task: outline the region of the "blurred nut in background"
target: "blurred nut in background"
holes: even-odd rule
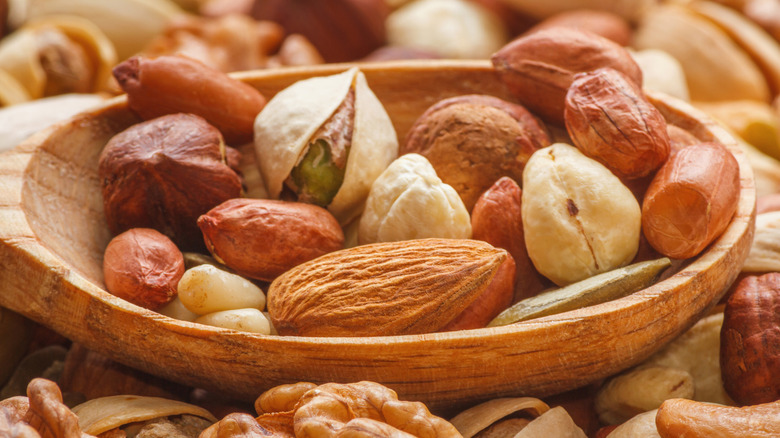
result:
[[[200,117],[189,114],[173,114],[134,125],[111,138],[100,155],[98,172],[102,189],[105,215],[111,232],[117,234],[131,228],[143,227],[156,229],[171,238],[182,250],[205,249],[201,232],[196,223],[198,217],[228,199],[238,197],[241,192],[241,178],[226,164],[225,149],[220,132]]]
[[[630,52],[642,71],[643,81],[643,89],[662,92],[674,97],[687,101],[690,99],[690,96],[684,70],[679,61],[665,51],[656,49],[646,49]]]
[[[389,44],[434,52],[443,58],[476,59],[486,59],[508,41],[508,33],[504,24],[497,15],[475,2],[464,0],[418,0],[409,3],[391,13],[387,20],[387,36]]]
[[[453,187],[459,194],[467,209],[471,211],[478,197],[502,176],[508,176],[517,181],[522,180],[522,172],[526,162],[535,151],[550,144],[550,139],[544,126],[534,116],[521,106],[488,95],[467,95],[445,99],[428,108],[416,121],[411,128],[399,153],[417,153],[427,158],[443,182]]]
[[[553,27],[567,27],[590,32],[611,40],[622,46],[629,46],[631,41],[632,31],[630,23],[624,18],[612,12],[606,10],[584,9],[575,9],[558,13],[543,20],[527,31],[529,33]]]
[[[181,253],[171,240],[156,230],[144,228],[134,228],[116,236],[109,243],[104,253],[103,268],[105,282],[108,291],[117,296],[145,308],[156,310],[174,299],[177,293],[177,285],[184,272],[184,261]]]
[[[321,0],[254,0],[250,13],[255,19],[278,22],[289,34],[294,33],[301,34],[311,41],[326,61],[331,63],[351,61],[365,56],[385,43],[385,21],[390,11],[384,0],[336,0],[325,2]]]

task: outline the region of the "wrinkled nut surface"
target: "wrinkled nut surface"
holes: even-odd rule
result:
[[[482,296],[488,288],[508,255],[505,250],[495,248],[484,242],[464,239],[421,239],[359,246],[331,253],[291,269],[274,281],[268,291],[268,309],[273,325],[281,335],[317,336],[387,336],[437,332],[451,322]],[[511,297],[512,290],[510,282],[507,295]]]
[[[744,405],[751,405],[770,402],[780,399],[780,320],[780,274],[772,272],[761,276],[748,276],[740,281],[736,289],[728,298],[724,312],[724,318],[721,334],[721,345],[720,358],[723,383],[729,395],[737,402]]]
[[[521,180],[523,167],[533,152],[551,143],[545,127],[523,107],[492,96],[482,95],[465,95],[442,100],[426,110],[416,121],[409,131],[399,153],[417,153],[427,158],[443,182],[453,187],[461,197],[467,209],[471,211],[479,196],[501,177],[508,176],[517,181]]]
[[[198,61],[182,56],[161,56],[156,58],[134,57],[122,62],[114,68],[113,73],[120,86],[127,94],[129,107],[146,120],[174,113],[189,113],[199,115],[218,128],[229,144],[241,144],[252,140],[254,119],[264,106],[266,102],[265,98],[254,88]]]
[[[566,28],[557,27],[538,31],[519,38],[506,45],[493,55],[491,59],[501,78],[519,101],[533,112],[548,121],[563,125],[565,95],[576,73],[589,71],[604,67],[610,67],[621,72],[638,85],[642,85],[642,74],[639,67],[626,49],[610,40],[589,32]]]
[[[198,219],[197,223],[201,230],[207,247],[215,258],[240,274],[257,279],[269,281],[291,268],[322,255],[342,248],[344,241],[343,232],[335,218],[326,209],[310,204],[271,200],[237,198],[225,202],[212,209]]]
[[[27,396],[29,400],[29,409],[24,420],[44,438],[75,438],[83,436],[79,421],[79,417],[62,402],[62,393],[55,382],[41,378],[34,378],[27,386]]]
[[[748,406],[740,408],[682,399],[672,399],[664,402],[658,410],[656,417],[656,426],[661,438],[686,437],[694,438],[731,437],[742,437],[765,438],[780,436],[780,400],[770,403]]]
[[[99,159],[98,170],[107,222],[112,233],[118,234],[128,229],[142,227],[156,229],[170,238],[183,250],[201,249],[203,245],[202,235],[196,223],[199,216],[228,199],[238,197],[241,192],[241,179],[226,163],[224,144],[220,132],[202,118],[191,114],[172,114],[134,125],[112,137],[102,151]]]
[[[508,177],[502,177],[480,196],[475,205],[471,215],[472,227],[472,238],[490,243],[494,247],[506,249],[514,260],[516,267],[515,290],[513,302],[536,295],[546,287],[544,280],[536,270],[528,255],[526,248],[521,213],[521,196],[522,192],[518,184],[512,179]]]
[[[359,225],[358,240],[360,244],[428,238],[444,238],[463,239],[470,238],[472,233],[470,216],[462,200],[452,187],[442,182],[428,160],[419,154],[411,153],[399,157],[379,176],[371,187]]]
[[[645,97],[641,89],[621,73],[611,68],[603,68],[576,75],[566,95],[564,118],[567,130],[574,144],[586,155],[602,163],[620,178],[631,179],[647,176],[661,166],[668,158],[670,151],[670,142],[664,117]]]
[[[538,271],[556,284],[563,286],[626,265],[631,262],[638,249],[641,222],[639,205],[631,192],[619,179],[600,163],[583,155],[577,148],[560,142],[534,153],[527,164],[523,175],[522,218],[528,254]]]
[[[215,312],[244,308],[253,308],[261,310],[265,307],[266,299],[262,290],[254,284],[241,276],[224,271],[208,264],[203,264],[187,270],[182,277],[178,284],[178,296],[185,308],[198,315],[204,315]]]
[[[599,389],[595,399],[595,408],[600,420],[605,424],[620,424],[641,413],[658,408],[664,400],[675,398],[692,398],[694,394],[694,385],[692,376],[686,371],[678,369],[665,367],[647,367],[633,370],[610,379],[606,384]]]
[[[738,164],[731,152],[719,143],[702,143],[695,145],[687,146],[669,158],[654,177],[645,195],[642,206],[642,229],[650,245],[660,253],[671,258],[684,259],[697,255],[724,231],[736,210],[740,189]]]
[[[178,283],[184,273],[184,261],[181,252],[169,238],[156,230],[145,228],[134,228],[114,237],[109,243],[104,253],[103,265],[104,281],[109,292],[139,306],[154,310],[158,309],[176,298]]]

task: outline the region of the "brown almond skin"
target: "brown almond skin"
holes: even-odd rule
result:
[[[108,292],[139,306],[154,310],[158,309],[173,300],[177,294],[177,286],[185,270],[182,253],[171,240],[156,230],[145,228],[135,228],[118,235],[110,241],[104,252],[103,267],[104,279]]]
[[[589,71],[604,67],[610,67],[619,71],[640,86],[642,82],[642,72],[627,50],[614,42],[590,32],[561,27],[541,30],[521,37],[505,45],[490,58],[501,79],[519,102],[546,121],[560,125],[564,124],[564,107],[565,95],[576,73]]]
[[[557,27],[566,27],[593,33],[613,41],[621,46],[629,46],[633,32],[630,25],[625,19],[618,15],[608,11],[604,11],[587,9],[577,9],[558,13],[547,18],[537,24],[527,31],[526,33]]]
[[[512,303],[536,295],[547,287],[543,278],[535,269],[527,253],[521,215],[521,189],[515,181],[508,177],[502,177],[479,198],[472,212],[472,238],[490,243],[494,247],[506,249],[514,260],[516,267],[516,280]]]
[[[199,115],[218,128],[229,144],[240,144],[252,141],[254,119],[267,102],[264,96],[254,88],[198,61],[184,56],[161,56],[153,59],[135,56],[121,63],[113,69],[113,74],[121,87],[127,95],[129,107],[146,120],[173,113],[189,113]]]
[[[277,278],[270,286],[267,295],[268,311],[273,324],[280,335],[353,337],[360,336],[389,336],[439,332],[483,295],[508,257],[507,252],[480,241],[469,239],[419,239],[363,245],[331,253],[295,267]]]
[[[270,281],[286,271],[300,264],[343,247],[344,236],[337,220],[325,209],[311,204],[259,199],[238,198],[224,202],[199,218],[197,222],[209,250],[215,258],[238,273],[254,279]]]
[[[767,438],[780,436],[780,400],[774,402],[744,407],[740,408],[677,398],[664,401],[661,405],[656,415],[656,425],[659,435],[663,438],[735,438],[740,437]]]
[[[240,196],[242,188],[240,176],[226,164],[223,140],[220,132],[201,117],[189,114],[171,114],[134,125],[111,138],[99,157],[98,172],[102,190],[105,216],[109,227],[114,235],[132,228],[153,228],[170,237],[183,251],[205,250],[200,231],[196,223],[199,216],[228,199]]]
[[[736,210],[739,193],[739,168],[735,157],[720,143],[701,143],[685,147],[670,157],[657,173],[646,192],[642,205],[642,230],[650,245],[660,253],[670,258],[685,259],[697,255],[724,231]]]
[[[759,276],[748,276],[742,279],[728,299],[724,311],[724,320],[721,332],[721,344],[720,355],[721,371],[724,387],[731,398],[742,405],[753,405],[780,400],[780,331],[780,273],[769,273]]]
[[[453,187],[459,194],[467,209],[471,211],[479,196],[502,176],[509,176],[519,181],[526,162],[535,151],[549,145],[551,140],[545,126],[523,107],[492,96],[482,95],[465,95],[442,100],[427,109],[416,121],[408,133],[398,154],[417,153],[427,158],[443,182]]]
[[[566,95],[564,117],[567,130],[574,144],[586,155],[602,163],[621,179],[632,179],[644,177],[652,173],[666,161],[670,153],[670,142],[664,117],[645,97],[641,89],[632,81],[616,70],[609,68],[602,68],[596,70],[575,75]]]

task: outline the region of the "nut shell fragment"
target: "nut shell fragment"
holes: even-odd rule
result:
[[[464,438],[471,438],[495,422],[516,412],[523,411],[529,411],[534,417],[538,417],[550,409],[548,405],[539,399],[528,397],[523,397],[519,398],[501,398],[495,399],[479,404],[460,413],[449,421],[450,423],[457,428]]]

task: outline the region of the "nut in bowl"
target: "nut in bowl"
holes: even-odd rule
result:
[[[435,333],[370,337],[268,336],[175,320],[131,304],[108,293],[103,287],[102,257],[111,235],[104,216],[97,166],[101,151],[111,137],[139,121],[122,97],[35,136],[4,157],[0,165],[0,179],[6,189],[0,194],[3,216],[0,227],[0,284],[4,284],[0,304],[54,329],[68,337],[121,362],[173,380],[250,399],[276,385],[300,381],[323,382],[350,382],[369,380],[387,384],[403,398],[423,401],[432,409],[455,409],[484,399],[525,394],[548,395],[576,388],[634,365],[691,326],[723,295],[746,257],[753,231],[755,198],[751,171],[733,140],[722,129],[682,102],[650,93],[649,100],[670,124],[685,129],[701,141],[719,141],[732,151],[739,162],[740,188],[737,210],[723,234],[695,258],[688,260],[680,272],[636,293],[614,301],[506,326]],[[429,107],[442,99],[466,94],[487,94],[511,101],[517,101],[500,82],[495,69],[487,61],[408,61],[360,65],[364,78],[388,113],[399,139],[403,139],[417,118]],[[327,66],[244,73],[234,76],[270,98],[297,80],[346,72],[352,65]],[[252,145],[244,145],[241,167],[247,186],[259,182]]]

